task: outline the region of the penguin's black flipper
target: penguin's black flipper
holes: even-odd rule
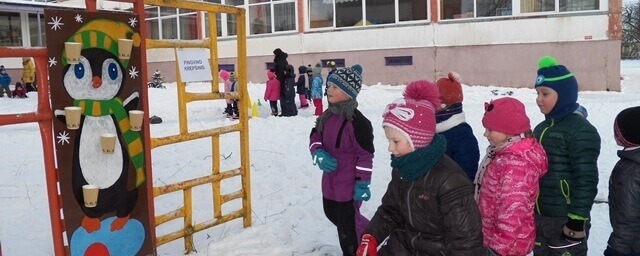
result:
[[[65,112],[66,111],[57,109],[55,110],[54,111],[54,115],[56,118],[56,119],[60,121],[64,124],[66,124],[66,119]]]
[[[135,110],[138,108],[139,98],[139,93],[137,92],[133,92],[128,98],[123,101],[123,106],[126,111]]]

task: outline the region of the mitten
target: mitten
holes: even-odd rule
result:
[[[362,237],[361,242],[356,252],[356,256],[377,256],[377,240],[372,235],[368,234],[364,234]]]
[[[321,170],[326,173],[330,173],[335,170],[337,166],[337,162],[335,158],[331,157],[327,152],[322,149],[318,149],[313,152],[312,157],[313,155],[313,163],[314,165],[318,165]]]
[[[582,240],[585,236],[584,227],[584,220],[578,220],[570,218],[569,218],[567,222],[563,228],[563,239],[564,237],[567,241],[574,242],[578,242]]]
[[[369,200],[371,195],[370,188],[369,189],[370,182],[368,181],[357,181],[354,190],[353,200],[356,201],[367,201]]]

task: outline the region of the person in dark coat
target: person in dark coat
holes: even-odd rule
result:
[[[367,226],[368,219],[361,214],[359,210],[363,201],[368,201],[371,195],[370,184],[374,153],[373,130],[371,123],[357,108],[356,98],[362,86],[362,68],[357,64],[352,67],[341,69],[335,72],[329,79],[330,89],[328,93],[329,108],[317,118],[315,127],[311,130],[309,146],[314,165],[318,166],[323,173],[322,178],[322,186],[323,207],[325,215],[337,228],[338,238],[343,255],[355,255],[356,250],[362,230]]]
[[[282,97],[280,102],[281,106],[281,116],[297,116],[297,109],[295,103],[295,74],[293,66],[289,65],[286,67],[285,74],[286,76],[284,88],[285,92],[283,93],[281,92]]]
[[[474,196],[474,187],[462,169],[450,158],[445,153],[447,141],[443,136],[435,133],[436,121],[434,112],[439,106],[440,102],[438,89],[434,83],[422,80],[410,83],[405,89],[404,98],[398,99],[387,106],[383,114],[383,128],[389,143],[388,149],[391,153],[392,178],[377,210],[364,232],[357,252],[357,256],[396,255],[432,255],[479,256],[484,254],[481,218]],[[377,251],[378,245],[386,239],[386,243]]]
[[[609,186],[609,210],[610,222],[613,230],[607,243],[607,247],[604,253],[605,256],[629,256],[640,255],[640,182],[640,139],[640,107],[632,107],[621,111],[617,116],[614,123],[614,138],[618,145],[624,147],[616,153],[621,158],[614,167],[610,177]]]
[[[466,118],[462,108],[463,94],[462,88],[460,82],[460,76],[454,72],[450,72],[446,78],[442,78],[437,81],[437,85],[441,96],[441,108],[436,111],[436,132],[441,134],[447,139],[447,149],[445,153],[457,163],[458,163],[472,181],[475,179],[476,174],[480,157],[478,140],[475,136],[471,127],[466,121]]]
[[[307,68],[304,66],[300,66],[298,67],[299,73],[298,78],[296,82],[296,91],[299,96],[300,106],[300,108],[306,108],[309,106],[308,103],[306,96],[308,89],[308,85],[306,81],[307,72]]]
[[[535,218],[537,235],[534,250],[534,256],[562,255],[587,256],[588,233],[590,226],[591,211],[597,192],[599,174],[597,161],[600,153],[601,140],[597,130],[578,110],[578,82],[572,73],[563,65],[559,65],[555,59],[546,55],[539,60],[535,88],[537,92],[536,103],[546,119],[535,127],[533,133],[545,150],[548,160],[548,172],[540,179]]]
[[[281,88],[280,89],[280,96],[284,98],[285,89],[284,91],[285,80],[287,77],[285,73],[286,67],[289,65],[287,60],[288,54],[284,52],[279,48],[277,48],[273,51],[274,55],[274,69],[276,76],[277,79],[280,83]]]

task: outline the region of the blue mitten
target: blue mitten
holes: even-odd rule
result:
[[[357,181],[354,190],[353,200],[356,201],[367,201],[369,200],[371,195],[370,188],[369,189],[370,182],[368,181]]]
[[[330,173],[335,170],[337,166],[337,162],[335,158],[331,157],[325,150],[321,149],[318,149],[313,152],[313,163],[314,165],[318,165],[321,170],[326,173]]]

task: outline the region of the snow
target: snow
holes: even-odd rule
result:
[[[195,255],[341,255],[335,228],[324,216],[320,190],[321,170],[312,165],[308,149],[308,134],[315,121],[312,108],[300,110],[298,117],[282,118],[269,116],[268,104],[263,103],[258,118],[250,119],[250,135],[252,227],[242,229],[242,220],[238,219],[198,233],[194,237]],[[0,235],[3,255],[52,255],[52,241],[44,177],[41,142],[37,125],[33,124],[0,126],[0,156],[2,161],[0,177]],[[588,109],[590,122],[595,125],[602,137],[602,151],[598,162],[600,174],[597,199],[607,200],[609,173],[618,159],[612,129],[614,117],[624,108],[640,105],[640,61],[621,61],[622,92],[580,92],[579,103]],[[371,121],[374,127],[376,149],[372,185],[372,199],[363,204],[362,211],[365,216],[372,217],[390,179],[389,155],[381,123],[381,114],[386,104],[401,96],[404,86],[377,85],[364,86],[358,98],[359,108]],[[160,186],[209,174],[211,166],[210,139],[201,139],[185,143],[157,148],[152,151],[153,186]],[[495,89],[501,92],[514,91],[512,96],[524,102],[533,126],[544,119],[535,104],[536,93],[533,89],[473,86],[464,85],[464,108],[467,119],[480,143],[481,152],[488,145],[481,123],[484,102],[499,97],[490,92]],[[167,89],[150,89],[150,115],[162,116],[164,123],[150,126],[154,138],[178,133],[176,84],[168,84]],[[188,105],[189,130],[194,131],[234,123],[223,116],[224,101],[192,103]],[[589,255],[601,255],[611,231],[607,203],[593,206]],[[239,167],[239,152],[238,133],[222,135],[220,149],[222,170]],[[211,190],[205,186],[194,189],[194,222],[202,222],[212,218]],[[30,93],[28,99],[14,99],[0,98],[0,114],[34,112],[37,103],[36,94]],[[155,201],[156,215],[175,210],[182,196],[177,193],[158,197]],[[183,251],[183,240],[178,240],[158,247],[158,255],[180,255]],[[160,235],[178,230],[183,220],[179,219],[159,226],[155,231]],[[239,178],[222,181],[222,194],[237,191],[240,185]],[[249,84],[249,92],[254,102],[262,96],[265,84]],[[239,209],[240,201],[235,200],[223,205],[223,214]],[[187,90],[203,92],[210,87],[203,84],[189,84]]]

